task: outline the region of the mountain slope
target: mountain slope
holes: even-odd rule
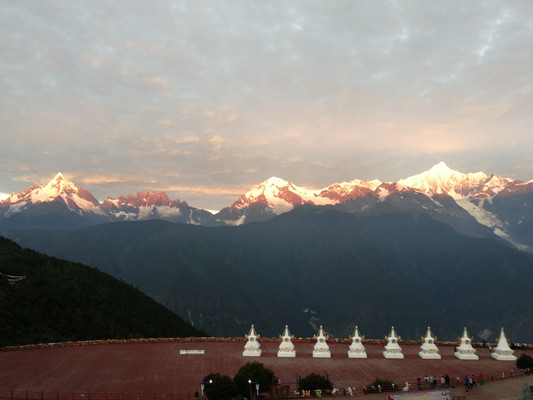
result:
[[[0,272],[6,275],[26,277],[10,285],[4,275],[0,276],[0,346],[88,339],[194,336],[206,335],[193,328],[177,316],[136,289],[110,276],[92,268],[43,255],[27,249],[22,249],[16,244],[0,236]]]
[[[453,338],[467,324],[474,334],[497,332],[502,323],[513,340],[533,340],[533,304],[526,284],[533,279],[533,256],[512,249],[496,240],[466,238],[443,223],[421,214],[397,211],[364,216],[341,212],[325,207],[302,206],[268,221],[232,227],[200,227],[154,221],[107,224],[70,232],[5,232],[20,243],[65,258],[87,263],[132,283],[200,328],[221,335],[242,335],[253,322],[264,335],[276,336],[286,323],[297,336],[312,335],[320,323],[337,336],[347,336],[356,324],[364,326],[368,336],[380,337],[393,325],[400,329],[404,337],[416,338],[423,334],[428,324],[438,332],[440,338]]]

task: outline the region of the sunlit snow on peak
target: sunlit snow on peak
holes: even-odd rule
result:
[[[482,172],[464,174],[455,170],[449,168],[444,162],[440,162],[427,171],[409,177],[398,181],[399,184],[420,190],[424,192],[435,194],[447,194],[455,198],[461,198],[468,194],[472,187],[479,185],[486,181],[488,177]]]

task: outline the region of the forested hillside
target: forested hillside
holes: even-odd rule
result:
[[[202,336],[206,334],[194,328],[170,311],[137,289],[98,270],[84,265],[54,258],[21,247],[4,237],[0,237],[0,274],[0,346],[91,339],[156,337]],[[23,276],[26,278],[10,283],[5,275],[16,276]]]

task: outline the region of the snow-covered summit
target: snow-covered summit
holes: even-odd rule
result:
[[[44,186],[37,184],[33,185],[21,192],[13,194],[0,203],[1,206],[13,207],[12,211],[16,211],[29,204],[34,204],[58,201],[64,202],[70,209],[94,212],[99,214],[103,213],[102,207],[98,201],[91,193],[80,187],[78,187],[72,182],[65,178],[60,171],[51,181]]]
[[[241,196],[230,208],[239,209],[248,207],[253,204],[261,204],[271,209],[277,215],[290,210],[296,205],[308,203],[315,197],[317,191],[309,190],[304,188],[298,187],[291,183],[276,177],[272,177],[253,187],[246,193]]]
[[[465,174],[449,168],[444,162],[440,162],[427,171],[399,180],[398,183],[404,186],[413,188],[429,194],[447,194],[457,199],[465,197],[468,193],[486,181],[488,177],[485,173],[481,172],[471,173]]]

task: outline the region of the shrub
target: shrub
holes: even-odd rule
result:
[[[522,369],[533,368],[533,358],[527,354],[523,354],[517,359],[516,364],[517,368]]]
[[[212,381],[211,383],[205,384],[204,391],[207,396],[208,400],[226,400],[235,397],[238,393],[237,387],[234,381],[228,376],[224,375],[220,375],[220,372],[215,374],[209,374],[203,378],[203,382],[208,382]]]
[[[320,390],[324,391],[328,390],[332,390],[333,386],[329,379],[323,376],[316,373],[312,373],[299,380],[299,390]]]
[[[250,397],[250,390],[253,394],[256,390],[255,383],[250,386],[249,381],[255,382],[259,382],[259,392],[268,392],[271,386],[278,384],[278,378],[275,376],[273,371],[262,364],[258,362],[249,362],[240,368],[234,377],[234,381],[238,390],[239,394],[246,397]]]
[[[397,385],[393,382],[389,380],[381,378],[376,378],[373,382],[365,386],[364,392],[365,394],[370,393],[378,393],[379,391],[379,387],[377,386],[381,386],[381,392],[398,390],[398,389]]]

